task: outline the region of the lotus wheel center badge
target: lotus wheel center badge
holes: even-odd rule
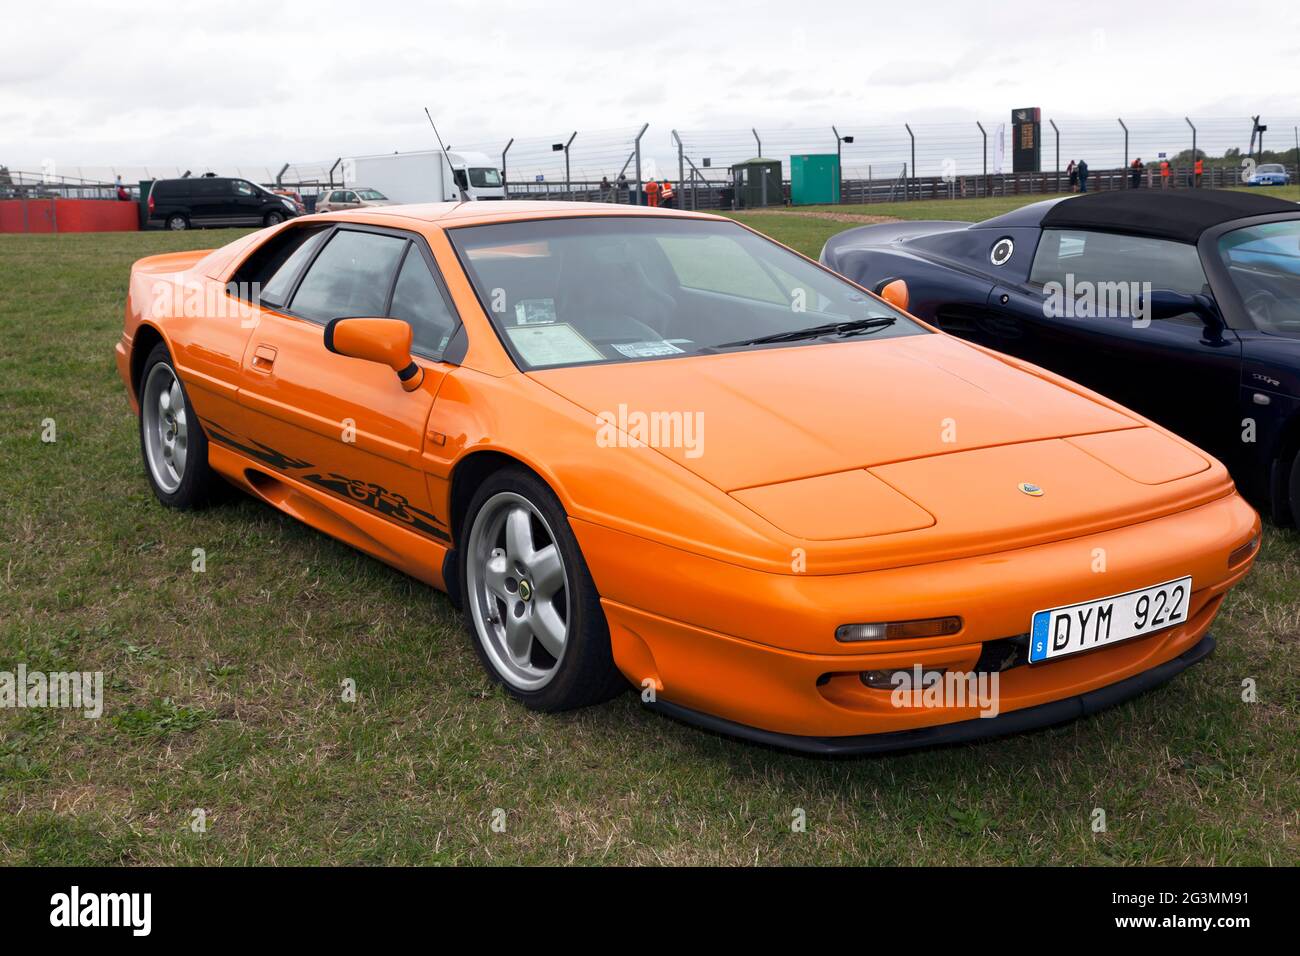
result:
[[[522,600],[527,601],[531,598],[532,592],[532,588],[528,581],[524,580],[520,580],[518,587],[518,593]]]
[[[1018,484],[1018,489],[1023,493],[1027,495],[1037,497],[1041,496],[1045,493],[1042,488],[1035,484],[1027,482],[1022,482]]]

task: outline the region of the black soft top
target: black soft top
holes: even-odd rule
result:
[[[1046,228],[1078,228],[1127,233],[1194,243],[1206,229],[1229,221],[1255,216],[1291,212],[1300,217],[1300,204],[1253,193],[1207,189],[1182,189],[1169,191],[1152,189],[1106,191],[1070,198],[1056,203],[1042,216],[1041,225]]]

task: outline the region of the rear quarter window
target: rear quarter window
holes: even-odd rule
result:
[[[1196,247],[1189,244],[1167,240],[1083,230],[1045,229],[1036,251],[1029,280],[1038,286],[1057,281],[1065,287],[1081,283],[1150,282],[1152,289],[1170,290],[1186,294],[1195,294],[1204,291],[1207,281]]]
[[[277,308],[283,306],[297,276],[331,228],[328,224],[287,228],[253,251],[237,269],[228,284],[227,290],[230,295],[253,303]]]

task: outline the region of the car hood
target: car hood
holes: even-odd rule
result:
[[[659,451],[722,490],[728,491],[980,448],[1136,427],[1140,421],[1012,367],[947,335],[927,334],[874,341],[862,340],[652,361],[530,372],[535,379],[595,415],[605,417],[628,431],[660,412]],[[683,426],[673,435],[673,412],[679,415]]]
[[[722,491],[781,533],[821,546],[828,561],[936,559],[1087,534],[1190,508],[1232,491],[1223,466],[1145,421],[944,334],[925,335],[531,372],[529,376],[593,414],[593,443],[609,446],[613,430],[653,446],[636,452],[664,455]]]

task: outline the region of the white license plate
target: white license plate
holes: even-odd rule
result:
[[[1032,618],[1029,662],[1033,663],[1089,650],[1144,635],[1186,622],[1193,579],[1189,576],[1149,587],[1102,599],[1039,611]]]

